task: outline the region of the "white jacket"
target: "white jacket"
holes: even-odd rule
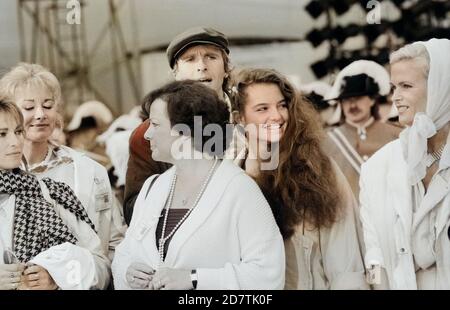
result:
[[[168,248],[167,255],[162,267],[197,269],[198,279],[197,289],[282,289],[284,285],[285,259],[283,241],[269,206],[256,183],[241,169],[228,160],[224,160],[217,169],[198,204],[186,220],[174,234]],[[125,277],[128,266],[134,262],[144,263],[157,270],[160,260],[156,244],[155,231],[170,188],[172,177],[175,171],[173,166],[156,180],[146,198],[146,193],[152,178],[147,179],[136,201],[133,217],[129,228],[123,241],[117,248],[112,266],[115,288],[120,289],[130,289]]]
[[[435,252],[437,273],[437,287],[444,289],[450,289],[450,242],[448,233],[450,222],[450,174],[448,169],[442,174],[435,175],[421,206],[418,210],[413,223],[412,208],[412,186],[408,185],[407,172],[407,166],[402,154],[400,140],[395,140],[382,148],[376,153],[362,166],[360,182],[361,191],[360,196],[361,210],[360,214],[364,232],[364,238],[366,249],[365,260],[366,266],[373,262],[378,262],[385,270],[388,283],[384,283],[384,288],[395,289],[417,289],[417,285],[413,257],[411,250],[411,236],[417,226],[417,222],[430,210],[439,206],[434,229],[436,236],[436,242],[432,246]],[[444,198],[442,204],[437,203]]]
[[[59,147],[66,151],[73,160],[74,168],[74,183],[72,189],[87,211],[89,217],[94,224],[102,244],[102,248],[105,254],[112,260],[114,255],[115,248],[123,239],[126,228],[123,218],[120,205],[113,195],[106,169],[102,166],[84,154],[64,146]],[[39,179],[47,176],[57,181],[64,181],[53,178],[50,170],[48,174],[38,175]]]

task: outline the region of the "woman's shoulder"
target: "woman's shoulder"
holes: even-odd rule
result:
[[[385,145],[369,158],[369,160],[362,164],[361,168],[360,179],[360,184],[362,182],[366,184],[366,188],[371,187],[367,184],[373,184],[380,188],[381,188],[381,184],[385,184],[385,183],[392,174],[392,171],[398,171],[399,167],[402,167],[403,163],[404,163],[402,150],[400,141],[401,140],[397,139]]]
[[[248,175],[245,171],[230,160],[224,160],[223,164],[225,168],[220,171],[224,174],[219,177],[227,179],[228,187],[230,189],[235,189],[241,192],[245,188],[250,188],[255,187],[259,188],[253,178]]]
[[[375,167],[379,167],[380,164],[385,165],[392,162],[397,157],[402,155],[401,143],[399,139],[396,139],[386,144],[371,156],[368,161],[367,161],[362,165],[362,169],[367,169]]]

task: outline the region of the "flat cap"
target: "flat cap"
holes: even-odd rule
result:
[[[203,44],[211,44],[216,46],[220,48],[229,54],[228,41],[224,34],[218,31],[211,28],[199,27],[195,27],[189,29],[182,33],[176,36],[170,43],[166,51],[166,52],[170,67],[173,68],[176,60],[178,56],[188,48],[194,45]]]

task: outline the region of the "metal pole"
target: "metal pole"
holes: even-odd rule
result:
[[[30,61],[34,63],[36,62],[37,58],[37,52],[38,48],[37,47],[39,35],[39,30],[38,26],[40,22],[40,2],[35,0],[34,5],[34,12],[35,20],[34,18],[35,26],[33,29],[31,40],[31,57]]]
[[[121,87],[120,68],[118,50],[117,41],[115,31],[116,25],[115,20],[116,22],[116,9],[115,5],[114,0],[109,0],[109,6],[111,17],[112,22],[110,28],[111,40],[113,60],[113,67],[115,80],[116,102],[116,106],[119,107],[120,112],[122,112],[121,104],[122,102],[122,91]]]
[[[81,40],[82,52],[81,50],[82,60],[81,58],[82,65],[83,83],[90,92],[92,90],[89,88],[90,82],[89,72],[90,72],[89,68],[90,64],[88,53],[88,47],[86,31],[86,22],[84,18],[84,14],[85,6],[86,5],[85,1],[81,1]]]
[[[136,79],[137,79],[136,84],[138,100],[137,104],[142,96],[142,68],[140,48],[140,39],[138,23],[138,16],[136,6],[136,0],[132,0],[130,3],[131,19],[133,36],[133,40],[135,65]]]
[[[18,11],[17,9],[18,21],[19,34],[20,44],[20,55],[21,61],[27,61],[26,55],[25,36],[24,28],[23,7],[25,5],[22,0],[18,0]]]

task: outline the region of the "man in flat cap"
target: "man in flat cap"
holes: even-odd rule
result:
[[[171,69],[175,80],[184,80],[186,79],[197,80],[216,91],[220,98],[229,103],[227,92],[227,87],[230,69],[228,41],[224,34],[211,28],[194,27],[176,36],[170,43],[166,52]],[[169,168],[168,164],[156,162],[152,159],[149,141],[144,139],[144,134],[149,126],[149,121],[145,120],[133,133],[130,139],[130,153],[126,178],[124,201],[124,214],[127,224],[130,224],[134,204],[138,194],[143,184],[148,177],[155,174],[160,174]],[[143,107],[143,112],[148,114],[151,102],[147,102],[144,98]]]

